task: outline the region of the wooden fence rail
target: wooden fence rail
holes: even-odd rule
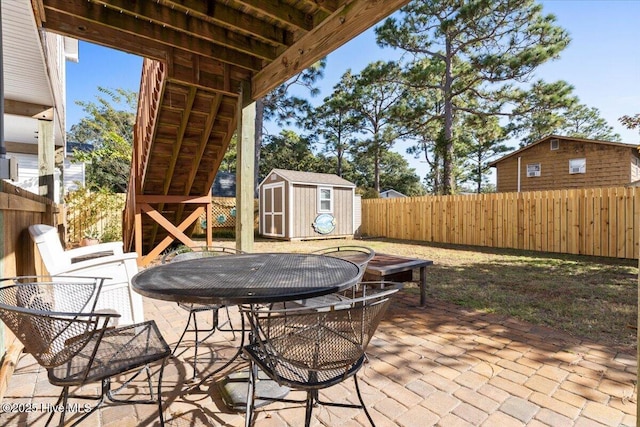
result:
[[[551,252],[625,258],[639,258],[638,229],[640,225],[640,188],[630,187],[615,187],[512,193],[503,193],[472,195],[436,196],[390,199],[368,199],[362,201],[362,218],[361,233],[365,235],[410,240]]]
[[[100,238],[104,239],[108,234],[110,240],[122,240],[123,211],[127,194],[91,193],[85,190],[76,192],[66,205],[67,243],[74,244],[79,242],[89,229],[96,229]],[[212,197],[212,216],[213,220],[211,226],[215,230],[225,229],[235,230],[236,199],[225,197]],[[206,220],[204,214],[196,224],[194,230],[195,234],[205,234]],[[257,229],[258,208],[257,201],[254,208],[254,214]]]
[[[84,188],[67,196],[66,205],[66,243],[73,244],[79,242],[86,235],[92,234],[103,241],[122,241],[122,213],[125,203],[125,194],[116,194],[105,192],[90,192]]]

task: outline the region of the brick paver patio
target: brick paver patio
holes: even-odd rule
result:
[[[551,329],[535,326],[508,318],[466,310],[452,305],[430,301],[425,309],[417,307],[418,296],[405,290],[396,299],[368,349],[370,362],[359,372],[364,398],[378,427],[399,426],[408,427],[438,425],[449,427],[462,426],[636,426],[636,354],[577,339]],[[214,378],[195,390],[184,384],[191,376],[191,365],[181,357],[168,362],[163,383],[166,424],[170,426],[241,426],[244,422],[243,415],[228,410],[221,400]],[[48,384],[45,372],[28,356],[23,356],[10,382],[4,403],[12,404],[18,412],[0,414],[0,426],[44,425],[47,415],[41,404],[55,402],[59,389]],[[86,421],[87,426],[116,426],[157,425],[156,407],[147,405],[106,406]],[[155,319],[170,345],[176,342],[186,320],[186,314],[173,303],[145,299],[146,318]],[[257,427],[298,426],[304,422],[304,406],[278,402],[259,409]],[[313,426],[367,426],[368,422],[363,412],[356,409],[320,407],[314,409]],[[325,400],[357,402],[352,379],[323,392]],[[239,342],[228,342],[230,334],[224,333],[213,339],[209,350],[223,358],[233,353]],[[19,404],[30,404],[33,412],[20,412]],[[238,369],[241,361],[231,366],[230,370]]]

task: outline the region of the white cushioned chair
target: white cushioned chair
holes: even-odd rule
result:
[[[77,248],[77,249],[64,250],[55,227],[42,224],[37,224],[29,226],[29,232],[37,247],[49,275],[54,276],[63,276],[67,275],[106,278],[96,308],[101,310],[108,309],[114,310],[121,316],[118,321],[119,326],[143,322],[144,320],[142,297],[131,289],[131,279],[138,271],[136,253],[123,253],[123,242],[113,242]]]

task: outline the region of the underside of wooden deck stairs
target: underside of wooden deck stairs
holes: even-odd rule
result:
[[[145,258],[151,259],[157,256],[174,241],[174,236],[187,245],[196,221],[210,219],[210,189],[237,125],[237,115],[238,93],[232,92],[231,87],[239,87],[242,79],[249,79],[249,75],[233,75],[222,65],[219,70],[209,70],[209,78],[222,81],[227,90],[215,90],[210,87],[186,83],[172,78],[171,73],[183,70],[174,65],[173,69],[158,61],[145,60],[143,64],[142,79],[134,138],[134,158],[130,180],[127,208],[125,212],[125,239],[130,249],[136,246],[135,238],[139,239]],[[184,70],[191,66],[186,60]]]

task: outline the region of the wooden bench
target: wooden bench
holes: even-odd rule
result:
[[[420,268],[420,307],[426,306],[426,267],[433,264],[433,261],[420,259],[410,258],[393,255],[376,253],[373,259],[369,261],[363,280],[386,280],[402,282],[408,281],[412,281],[412,274],[414,269]]]

